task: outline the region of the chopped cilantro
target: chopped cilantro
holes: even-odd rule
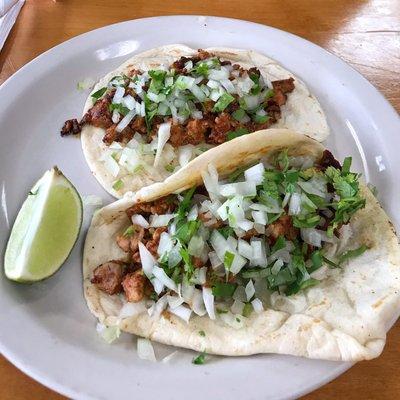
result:
[[[217,229],[220,234],[226,239],[233,234],[234,231],[232,227],[228,226],[224,226],[224,227]]]
[[[91,94],[91,97],[97,100],[101,98],[106,92],[107,91],[107,87],[104,87]]]
[[[245,303],[242,313],[243,316],[245,317],[249,317],[251,314],[253,310],[253,307],[251,303]]]
[[[215,104],[213,108],[213,112],[220,112],[224,111],[227,106],[235,100],[235,98],[231,95],[229,93],[225,93],[221,95],[221,96]]]
[[[245,117],[246,113],[244,109],[240,108],[239,109],[235,111],[232,113],[232,117],[236,119],[238,121],[240,121]]]
[[[352,161],[352,157],[346,157],[343,162],[342,170],[342,174],[348,174],[350,171],[350,169]]]
[[[244,135],[248,134],[249,132],[246,128],[240,127],[242,128],[239,128],[234,131],[229,131],[227,134],[227,139],[228,141],[238,137]]]
[[[124,236],[128,237],[133,235],[135,231],[134,226],[132,225],[130,226],[124,231],[123,236]]]
[[[196,220],[192,220],[187,222],[180,225],[176,232],[174,236],[179,239],[181,243],[188,243],[198,229],[200,225],[200,221]]]
[[[122,180],[120,179],[116,181],[115,181],[112,187],[113,187],[113,189],[118,191],[119,190],[124,186],[124,184]]]
[[[109,103],[109,108],[110,112],[116,110],[121,114],[124,116],[129,113],[129,109],[121,104],[111,103],[110,105]]]
[[[201,330],[198,332],[200,336],[205,337],[206,336],[206,332],[205,334],[204,330]]]
[[[230,270],[230,266],[231,267],[235,256],[234,253],[232,253],[228,251],[226,251],[224,255],[224,264],[226,269],[229,270]]]
[[[261,124],[266,123],[269,119],[270,117],[267,115],[257,115],[257,114],[252,117],[252,118],[255,123]]]
[[[212,292],[214,296],[219,297],[229,298],[232,297],[237,285],[236,284],[220,282],[216,282],[213,286],[212,288]]]
[[[168,165],[164,165],[166,166],[164,167],[167,172],[173,173],[175,169],[175,167],[171,164],[166,164]]]
[[[205,359],[206,353],[204,352],[200,354],[192,360],[192,363],[196,365],[203,365],[205,363]]]
[[[266,91],[265,98],[267,100],[272,97],[274,96],[274,90],[272,89],[270,89]]]
[[[282,249],[286,246],[286,242],[284,236],[279,236],[276,241],[271,250],[271,254],[272,254]]]
[[[219,314],[224,314],[228,313],[228,310],[225,310],[220,308],[216,308],[216,312]]]
[[[346,252],[339,257],[339,264],[340,264],[352,258],[357,257],[364,253],[367,249],[367,245],[363,245],[358,248],[353,250],[350,250]]]

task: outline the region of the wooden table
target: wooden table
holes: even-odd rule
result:
[[[64,1],[36,0],[27,0],[25,5],[0,55],[0,83],[33,58],[52,47],[72,37],[96,28],[125,20],[151,16],[173,14],[209,14],[244,19],[276,27],[304,37],[338,55],[360,72],[380,90],[398,111],[400,111],[400,2],[396,0],[375,0],[367,1],[345,0],[293,0],[289,1],[275,0],[206,0],[198,1],[176,0],[172,3],[164,0],[101,0],[68,0]],[[389,333],[387,345],[382,356],[376,360],[360,363],[339,378],[304,398],[308,400],[321,399],[397,399],[400,394],[400,381],[397,376],[400,369],[400,326],[398,322]],[[0,400],[32,399],[39,400],[63,399],[63,397],[37,383],[18,370],[2,357],[0,357]]]

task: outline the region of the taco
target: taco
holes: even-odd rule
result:
[[[83,262],[84,292],[90,311],[104,324],[163,343],[209,353],[233,356],[261,353],[277,353],[329,360],[356,361],[377,357],[383,348],[387,331],[398,313],[400,301],[399,246],[393,227],[372,193],[360,180],[360,175],[350,171],[351,157],[346,158],[341,165],[321,144],[306,136],[282,129],[271,129],[253,133],[251,141],[241,137],[202,154],[164,182],[154,184],[103,208],[95,214],[86,239]]]
[[[120,197],[128,191],[134,191],[157,181],[162,181],[204,151],[239,136],[272,126],[290,128],[322,141],[326,138],[329,132],[325,116],[316,98],[310,94],[304,83],[271,59],[252,51],[223,48],[212,48],[198,51],[182,45],[170,45],[150,50],[134,56],[98,82],[87,100],[81,121],[73,120],[66,121],[61,131],[62,135],[81,132],[82,147],[91,171],[103,187],[114,196]]]

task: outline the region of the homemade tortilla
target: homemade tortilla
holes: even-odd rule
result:
[[[282,117],[274,126],[274,128],[289,128],[309,136],[319,141],[324,141],[329,134],[329,130],[325,115],[318,101],[309,91],[303,82],[270,58],[250,50],[243,50],[227,48],[209,48],[204,50],[211,52],[221,59],[231,61],[245,68],[257,67],[266,81],[286,79],[291,77],[295,78],[295,89],[288,97],[287,103],[281,107]],[[93,174],[106,191],[120,199],[127,191],[136,191],[143,187],[165,179],[172,174],[162,168],[154,169],[140,173],[131,174],[121,171],[117,177],[113,176],[105,166],[102,158],[109,148],[102,140],[105,133],[104,129],[85,124],[81,133],[82,148],[86,159]],[[155,48],[133,56],[119,67],[102,78],[93,89],[92,93],[107,85],[110,79],[115,76],[126,73],[133,68],[145,71],[158,68],[163,65],[167,66],[183,56],[194,56],[198,51],[183,45],[176,44]],[[93,98],[89,96],[84,107],[83,115],[94,105]],[[117,179],[122,179],[124,183],[123,187],[118,189],[113,188],[113,184]],[[175,158],[178,159],[178,148],[171,150],[175,152]],[[247,140],[252,140],[250,135]]]
[[[207,316],[191,318],[188,324],[179,318],[165,311],[159,319],[150,318],[146,311],[136,316],[120,319],[118,315],[123,303],[118,295],[111,296],[97,289],[90,281],[94,267],[111,259],[121,259],[126,255],[115,243],[115,236],[130,224],[124,210],[134,203],[150,201],[173,192],[179,192],[202,181],[201,174],[211,162],[222,176],[236,168],[260,159],[284,148],[289,148],[289,155],[313,155],[318,158],[324,150],[323,146],[311,138],[284,129],[271,129],[253,133],[251,142],[247,137],[241,137],[210,150],[197,158],[165,181],[143,189],[101,209],[94,216],[86,238],[83,262],[84,293],[91,312],[106,326],[118,326],[124,331],[167,344],[215,354],[234,356],[262,353],[275,353],[338,361],[357,361],[375,358],[381,353],[385,343],[387,331],[398,315],[400,303],[400,255],[398,241],[392,225],[377,201],[366,185],[361,188],[366,201],[366,207],[356,212],[346,229],[352,234],[343,235],[339,245],[341,251],[356,248],[362,244],[368,243],[369,249],[360,256],[345,263],[341,269],[325,269],[323,280],[317,285],[292,296],[272,295],[268,307],[260,314],[252,313],[242,329],[235,329],[226,325],[220,319],[212,320]],[[205,332],[205,337],[198,334],[201,330]]]

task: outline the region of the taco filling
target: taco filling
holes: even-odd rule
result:
[[[124,211],[132,223],[116,236],[116,244],[127,254],[122,260],[110,260],[94,268],[91,281],[97,288],[111,295],[119,294],[124,301],[136,303],[144,300],[150,315],[160,315],[165,309],[188,322],[192,315],[207,316],[214,320],[217,314],[224,322],[237,328],[242,324],[243,318],[254,312],[259,313],[268,307],[268,297],[274,292],[289,296],[316,284],[324,278],[323,269],[340,267],[344,261],[362,254],[367,248],[365,244],[343,253],[327,251],[339,243],[343,228],[355,212],[366,205],[359,187],[359,175],[350,171],[351,158],[346,158],[342,166],[326,149],[319,161],[305,156],[289,156],[284,148],[262,162],[239,169],[222,180],[211,163],[203,175],[203,185],[192,188],[181,194],[172,194],[151,202],[137,203]]]
[[[126,182],[122,179],[126,170],[130,174],[150,173],[159,176],[158,180],[173,172],[210,147],[226,142],[236,137],[270,127],[281,118],[281,108],[295,88],[295,81],[292,77],[268,82],[257,67],[246,69],[230,61],[222,59],[207,51],[200,50],[192,57],[183,56],[168,66],[161,65],[158,69],[144,71],[133,67],[123,74],[115,76],[103,87],[91,94],[93,104],[80,121],[75,119],[66,121],[61,131],[61,135],[78,134],[85,125],[102,128],[102,141],[109,150],[104,153],[103,161],[108,172],[114,177],[113,189],[118,192]]]

